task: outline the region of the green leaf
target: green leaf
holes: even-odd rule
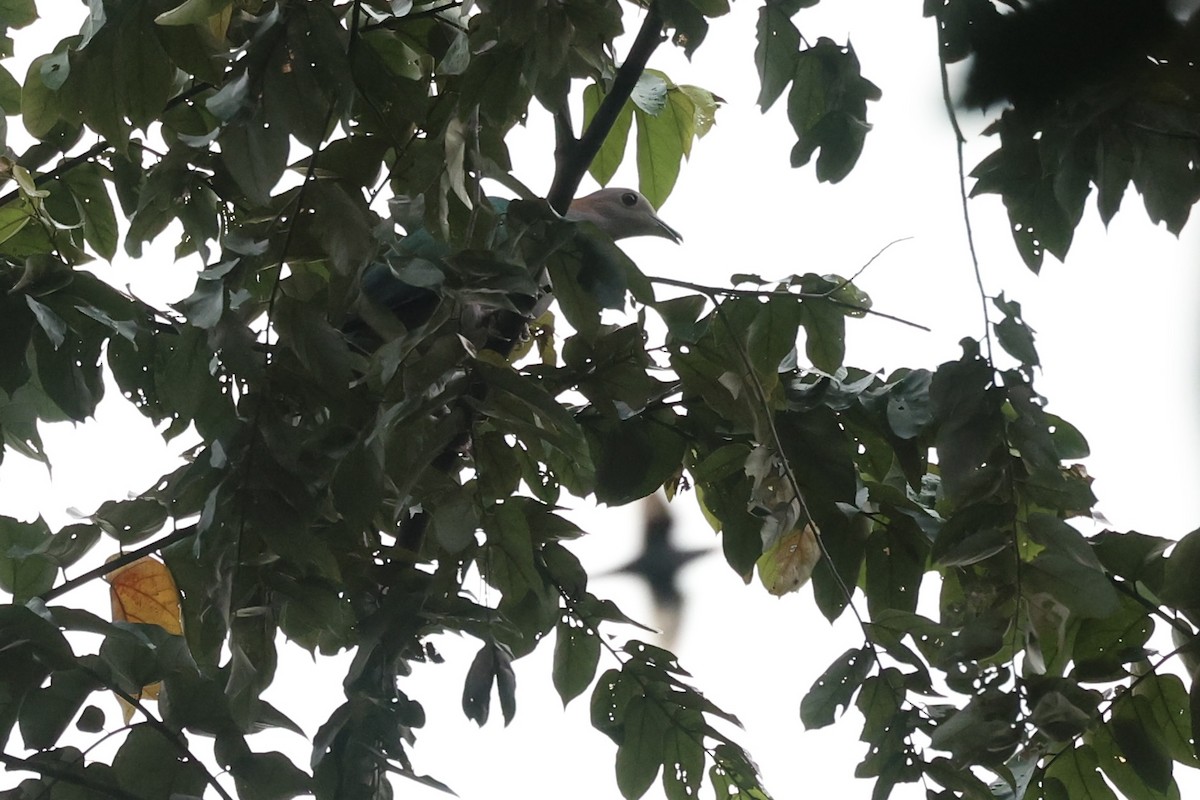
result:
[[[240,796],[260,798],[264,800],[286,800],[301,795],[312,794],[311,777],[295,766],[283,753],[272,751],[264,753],[249,753],[234,762],[230,769]]]
[[[552,677],[555,688],[563,702],[564,707],[588,687],[595,675],[601,648],[600,635],[572,619],[560,619],[556,627],[556,639],[554,651]]]
[[[489,716],[491,688],[495,682],[506,726],[510,723],[515,713],[515,680],[511,665],[512,656],[505,647],[493,641],[483,645],[473,661],[466,678],[462,698],[462,707],[467,717],[481,726],[485,724]]]
[[[4,27],[15,28],[22,28],[34,22],[38,17],[35,0],[0,0],[0,22]]]
[[[1195,580],[1200,571],[1200,529],[1183,536],[1175,546],[1166,562],[1162,598],[1169,604],[1178,608],[1200,608],[1200,581]]]
[[[845,311],[822,298],[805,298],[800,305],[800,321],[806,333],[805,344],[805,352],[813,366],[829,374],[834,374],[842,365],[845,354]]]
[[[244,191],[249,199],[260,205],[265,205],[286,167],[289,149],[287,131],[279,126],[266,126],[260,114],[226,126],[219,140],[221,147],[221,156],[238,186]]]
[[[602,186],[607,186],[613,177],[624,158],[630,129],[632,125],[634,106],[632,102],[626,101],[589,168],[590,175]],[[591,122],[605,95],[598,84],[590,84],[584,89],[583,96],[585,129]]]
[[[1054,759],[1047,768],[1043,780],[1043,797],[1047,800],[1119,800],[1104,781],[1099,769],[1099,764],[1095,751],[1088,745],[1084,744],[1074,748],[1069,748]]]
[[[56,745],[67,729],[82,705],[92,692],[101,688],[92,677],[80,669],[54,672],[50,685],[35,691],[27,699],[20,714],[20,730],[25,746],[32,749],[45,750]]]
[[[625,710],[622,737],[616,756],[616,774],[618,787],[625,800],[636,800],[646,792],[657,776],[664,759],[664,738],[672,725],[661,709],[661,702],[644,696],[633,696]]]
[[[618,507],[651,494],[677,473],[685,452],[686,440],[672,425],[673,415],[648,414],[621,421],[601,419],[588,425],[589,440],[596,468],[596,500]]]
[[[117,41],[114,51],[113,60],[120,92],[119,107],[136,128],[145,130],[161,116],[171,95],[175,77],[175,67],[162,46],[152,26],[145,24],[139,14],[130,13],[126,15],[116,34]]]
[[[1153,717],[1153,728],[1161,738],[1167,753],[1174,760],[1194,768],[1200,765],[1200,760],[1195,755],[1191,735],[1193,723],[1188,700],[1188,693],[1179,677],[1171,674],[1156,674],[1141,681],[1134,689],[1135,694],[1146,699],[1149,710]],[[1147,706],[1138,705],[1139,712],[1143,711]]]
[[[37,56],[31,63],[27,71],[21,94],[21,108],[22,122],[29,134],[39,139],[45,139],[62,117],[61,113],[62,101],[58,92],[47,85],[43,76],[45,70],[57,68],[58,62],[54,54]],[[6,112],[11,111],[5,107]]]
[[[998,296],[993,298],[993,303],[1004,315],[1003,319],[994,326],[999,343],[1007,353],[1028,367],[1040,366],[1034,342],[1034,332],[1028,326],[1021,315],[1020,303],[1005,300],[1003,292]]]
[[[204,794],[206,785],[205,774],[201,765],[190,759],[180,759],[176,744],[168,739],[168,733],[146,723],[133,725],[111,764],[122,788],[136,796],[150,800],[165,800],[178,795],[199,797]]]
[[[1083,536],[1068,524],[1048,514],[1040,513],[1030,516],[1029,529],[1035,540],[1046,548],[1032,562],[1031,579],[1082,617],[1104,617],[1116,612],[1118,608],[1117,593],[1104,573],[1102,565]]]
[[[755,63],[760,78],[761,88],[757,102],[763,112],[771,107],[791,81],[796,69],[796,60],[801,42],[800,33],[791,21],[789,12],[779,3],[767,2],[760,8],[757,26],[757,46],[755,50]]]
[[[820,728],[833,724],[839,708],[848,709],[853,697],[875,665],[871,651],[865,647],[846,651],[822,674],[802,700],[800,711],[802,721],[806,729]]]
[[[148,537],[162,529],[168,516],[168,509],[157,500],[149,498],[140,498],[124,501],[107,501],[98,508],[91,518],[105,533],[117,539],[124,545],[133,544]]]
[[[1114,714],[1108,723],[1112,737],[1127,758],[1135,773],[1152,789],[1164,793],[1172,783],[1172,763],[1157,729],[1149,698],[1135,694],[1130,694],[1117,701]]]
[[[73,195],[83,222],[83,231],[88,242],[102,258],[111,261],[116,252],[118,239],[118,228],[114,207],[105,182],[101,168],[96,164],[91,163],[81,165],[64,173],[63,179]]]
[[[691,800],[698,797],[703,775],[705,756],[702,742],[694,731],[704,726],[700,713],[689,710],[674,718],[675,724],[667,734],[663,756],[663,784],[668,800]]]
[[[659,117],[651,116],[640,109],[634,111],[637,127],[637,160],[640,191],[656,209],[660,207],[670,194],[678,177],[683,154],[680,127],[684,120],[673,104],[668,104]],[[689,116],[686,121],[687,126],[694,125],[694,120]]]
[[[1105,724],[1094,727],[1087,735],[1086,741],[1095,751],[1098,763],[1107,778],[1123,796],[1149,800],[1180,800],[1180,792],[1173,778],[1165,791],[1156,790],[1146,783],[1131,765],[1130,761],[1113,739],[1110,725]]]
[[[20,604],[49,590],[52,586],[58,571],[57,563],[37,551],[51,537],[48,528],[40,518],[35,523],[23,523],[11,518],[0,516],[0,589],[13,595],[14,602]]]

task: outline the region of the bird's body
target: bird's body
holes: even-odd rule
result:
[[[436,264],[449,255],[445,244],[438,241],[427,229],[419,228],[400,240],[389,256],[368,265],[361,278],[361,298],[357,315],[342,328],[348,338],[363,350],[373,349],[382,333],[397,323],[409,330],[429,320],[441,299],[438,290],[444,276]],[[614,240],[639,236],[657,236],[678,243],[683,237],[658,217],[649,201],[642,194],[630,189],[606,188],[573,201],[565,216],[568,221],[591,224]],[[507,235],[503,228],[509,201],[502,198],[488,198],[488,202],[501,219],[497,237],[501,242]]]

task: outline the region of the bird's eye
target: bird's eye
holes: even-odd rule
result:
[[[636,194],[632,192],[626,192],[621,195],[621,201],[624,206],[629,207],[634,207],[637,203],[638,198]]]

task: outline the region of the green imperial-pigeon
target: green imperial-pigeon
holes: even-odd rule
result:
[[[361,281],[360,315],[346,324],[343,329],[348,338],[362,349],[367,350],[378,344],[377,332],[398,322],[408,331],[428,320],[439,302],[439,295],[434,289],[443,277],[435,264],[448,255],[445,246],[424,229],[419,229],[400,241],[391,258],[374,262],[365,269]],[[564,217],[569,221],[590,223],[614,240],[642,236],[655,236],[681,242],[681,235],[658,217],[649,201],[636,190],[620,188],[605,188],[573,201]],[[488,198],[490,205],[503,216],[510,201],[500,198]]]

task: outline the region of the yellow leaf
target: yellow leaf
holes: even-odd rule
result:
[[[106,575],[106,579],[110,584],[110,594],[113,620],[157,625],[174,635],[182,635],[179,593],[172,576],[166,565],[156,559],[146,556]]]
[[[756,564],[761,582],[772,595],[779,596],[799,590],[809,579],[821,555],[814,528],[810,523],[801,528],[797,528],[779,538],[772,547],[762,554]]]
[[[144,557],[108,574],[105,579],[110,583],[110,596],[113,621],[157,625],[173,635],[183,635],[179,593],[169,569],[161,562],[151,557]],[[137,697],[143,700],[157,700],[162,683],[157,682],[143,688]],[[118,697],[126,724],[130,722],[134,709],[124,698]]]

